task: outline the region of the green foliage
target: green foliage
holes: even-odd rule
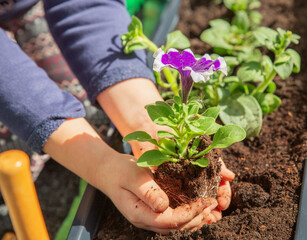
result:
[[[211,80],[204,84],[195,86],[201,90],[208,106],[221,106],[220,118],[224,124],[236,124],[244,128],[248,137],[254,137],[258,135],[261,129],[263,114],[269,114],[277,109],[280,105],[281,99],[274,94],[276,87],[274,80],[277,74],[283,79],[287,78],[293,73],[299,72],[301,63],[300,55],[294,50],[289,48],[290,44],[298,44],[300,38],[297,34],[278,28],[276,30],[266,27],[260,27],[262,16],[256,9],[260,6],[260,0],[223,0],[226,7],[234,13],[233,19],[229,22],[223,19],[215,19],[210,22],[210,28],[205,30],[199,38],[213,47],[214,53],[222,55],[226,55],[225,60],[228,66],[229,75],[223,79],[223,76],[215,74]],[[261,53],[259,47],[270,50],[274,55],[272,59],[268,56]]]
[[[224,0],[224,3],[226,7],[230,10],[234,12],[243,11],[249,11],[253,9],[258,8],[262,5],[261,4],[259,0]]]
[[[141,49],[151,49],[151,45],[150,42],[147,37],[143,34],[142,25],[141,21],[136,17],[132,15],[132,20],[129,26],[128,27],[128,33],[124,34],[121,36],[122,44],[124,48],[124,53],[129,54],[136,50]]]
[[[272,93],[256,93],[254,96],[260,105],[261,109],[264,114],[268,114],[274,111],[279,107],[281,103],[281,99],[277,96]]]
[[[177,30],[173,32],[168,34],[167,37],[167,39],[166,46],[160,47],[166,52],[171,48],[181,49],[185,49],[190,47],[190,42],[188,38],[184,35],[183,35],[181,31]]]
[[[164,155],[161,151],[155,150],[150,150],[146,152],[138,159],[137,164],[138,166],[143,167],[151,167],[158,166],[165,162],[170,161],[172,161],[172,159],[166,155]]]
[[[245,11],[239,11],[233,20],[231,24],[225,20],[221,19],[217,19],[210,21],[211,28],[207,29],[200,35],[200,39],[205,42],[209,44],[213,47],[215,53],[222,55],[232,55],[236,57],[239,62],[247,61],[255,55],[258,55],[254,51],[254,49],[258,44],[256,40],[252,34],[250,28],[251,28],[251,24]]]
[[[227,126],[223,126],[220,128],[219,129],[214,136],[212,144],[210,145],[212,149],[213,148],[225,148],[231,145],[236,142],[238,142],[244,140],[246,136],[246,132],[240,127],[236,125],[225,125]]]
[[[218,103],[221,109],[220,117],[224,124],[228,125],[235,124],[242,127],[246,132],[247,138],[254,137],[258,135],[261,129],[262,125],[262,111],[260,106],[256,99],[253,96],[241,94],[239,94],[225,98]]]
[[[124,48],[124,53],[129,54],[136,50],[141,49],[145,49],[151,51],[153,54],[159,48],[152,41],[147,38],[143,32],[143,26],[141,20],[135,16],[133,16],[130,24],[128,27],[128,33],[121,35],[122,44]],[[179,30],[175,30],[177,31],[172,32],[167,35],[167,41],[165,46],[160,47],[165,51],[171,48],[184,49],[189,48],[190,44],[189,39],[185,36]]]
[[[143,142],[149,142],[155,145],[158,145],[157,140],[152,138],[149,134],[143,131],[137,131],[132,133],[131,133],[124,137],[123,141],[126,142],[134,140],[136,141]]]
[[[260,63],[258,62],[247,62],[241,66],[237,73],[237,76],[241,82],[262,82],[264,78],[263,77],[262,72],[262,68]]]
[[[216,123],[215,121],[220,111],[219,107],[208,108],[201,114],[200,112],[203,107],[199,98],[190,98],[185,105],[180,97],[176,96],[167,103],[160,101],[147,105],[146,108],[152,121],[159,125],[168,126],[173,132],[163,131],[158,132],[159,141],[157,141],[145,132],[139,131],[131,133],[124,137],[123,142],[132,141],[149,142],[157,146],[157,150],[146,151],[138,160],[138,166],[146,167],[151,166],[157,166],[167,161],[175,162],[185,159],[196,159],[190,163],[202,167],[208,166],[208,160],[203,157],[207,152],[213,148],[224,148],[236,142],[243,140],[245,136],[245,132],[241,127],[235,126],[222,126]],[[198,147],[200,140],[200,136],[205,135],[210,135],[214,134],[213,143],[204,151],[199,151]],[[192,141],[192,147],[188,146]]]
[[[300,37],[296,34],[294,34],[290,31],[286,31],[278,27],[276,31],[270,28],[264,27],[258,27],[253,33],[255,37],[260,44],[276,54],[282,53],[291,43],[298,44],[299,42]]]
[[[201,167],[207,167],[209,164],[209,160],[207,158],[203,157],[204,158],[201,158],[195,161],[191,161],[191,164],[194,165]]]

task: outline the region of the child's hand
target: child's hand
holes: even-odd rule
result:
[[[231,200],[231,189],[229,181],[231,181],[234,179],[235,175],[235,174],[226,167],[222,159],[220,159],[221,163],[222,163],[221,174],[221,179],[222,177],[218,191],[217,199],[218,203],[218,207],[220,210],[224,210],[228,208],[230,204]]]
[[[105,162],[98,172],[102,173],[98,175],[99,182],[97,182],[99,188],[108,195],[119,210],[131,223],[137,227],[165,234],[169,233],[170,230],[179,229],[192,229],[197,228],[200,223],[209,223],[214,221],[215,217],[212,211],[216,208],[218,204],[216,200],[212,198],[202,199],[188,205],[181,206],[175,209],[169,208],[169,201],[167,196],[154,181],[149,170],[136,166],[136,160],[133,156],[122,154],[116,154],[110,157],[109,161]]]
[[[230,184],[229,182],[233,180],[235,176],[235,174],[225,166],[225,164],[221,158],[220,157],[220,161],[222,165],[221,170],[221,180],[217,196],[218,207],[213,212],[214,217],[216,217],[211,221],[214,222],[220,220],[222,217],[221,210],[225,210],[229,207],[231,200],[231,189]],[[137,158],[143,154],[143,152],[150,150],[154,147],[151,143],[143,142],[136,142],[134,141],[130,143],[134,154]]]

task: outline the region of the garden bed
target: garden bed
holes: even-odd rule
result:
[[[104,207],[100,230],[95,239],[294,239],[303,175],[304,162],[307,157],[307,94],[305,78],[307,73],[304,68],[305,64],[306,44],[305,40],[307,34],[304,30],[307,19],[307,3],[303,0],[267,0],[262,2],[260,10],[263,17],[262,25],[275,29],[279,27],[293,31],[302,37],[299,45],[293,47],[302,55],[302,69],[299,74],[293,75],[285,80],[276,79],[277,89],[275,94],[283,100],[278,110],[264,117],[262,129],[260,135],[256,138],[237,143],[223,151],[223,158],[227,166],[236,173],[236,177],[232,184],[233,195],[231,207],[223,213],[223,219],[211,225],[207,225],[195,232],[183,231],[172,232],[170,236],[165,236],[133,227],[116,209],[109,200]],[[177,28],[190,38],[193,52],[200,54],[211,51],[210,46],[200,41],[199,36],[203,30],[207,28],[210,20],[217,18],[230,18],[231,14],[222,5],[215,5],[213,0],[207,1],[183,0],[180,12],[180,21]]]

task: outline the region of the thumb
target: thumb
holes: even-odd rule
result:
[[[128,186],[128,190],[132,192],[139,198],[155,212],[160,213],[160,212],[164,212],[169,206],[169,200],[167,195],[166,194],[151,177],[152,176],[149,175],[139,178]]]
[[[220,172],[223,181],[232,181],[234,179],[235,175],[232,171],[227,168],[225,164],[221,158],[219,158],[219,162],[220,161],[222,166],[221,167],[221,174]]]

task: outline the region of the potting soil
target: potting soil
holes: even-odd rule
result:
[[[181,232],[176,231],[167,236],[135,228],[120,214],[109,201],[105,210],[101,227],[96,239],[153,239],[157,240],[202,239],[210,240],[225,239],[229,240],[242,239],[282,240],[294,239],[302,182],[304,162],[307,157],[307,86],[306,81],[307,77],[306,64],[307,45],[306,41],[307,37],[306,27],[307,17],[307,2],[303,0],[263,0],[259,10],[263,16],[262,25],[275,29],[279,27],[292,31],[302,37],[299,45],[293,46],[301,55],[302,61],[302,68],[300,74],[294,74],[285,80],[278,78],[274,79],[277,85],[276,95],[282,99],[281,105],[275,112],[264,116],[262,130],[258,137],[235,144],[223,151],[223,158],[227,166],[236,173],[236,179],[231,183],[233,195],[231,206],[223,214],[223,218],[218,222],[210,225],[206,225],[194,232],[185,231]],[[192,45],[192,51],[201,54],[213,52],[210,46],[202,42],[199,38],[202,31],[209,27],[209,21],[219,17],[229,19],[233,16],[223,5],[216,5],[213,0],[183,0],[180,13],[180,21],[177,28],[190,38]]]

